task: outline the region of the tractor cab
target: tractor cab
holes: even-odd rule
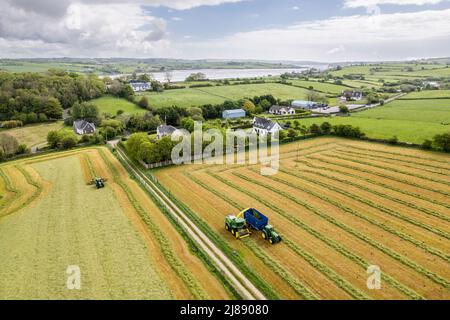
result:
[[[104,188],[105,186],[104,181],[105,183],[104,179],[100,178],[95,178],[95,184],[97,188],[97,189]]]
[[[226,230],[231,232],[237,239],[248,237],[250,234],[249,229],[248,231],[246,220],[242,218],[239,218],[233,215],[230,215],[226,217],[225,222],[225,228]]]
[[[277,233],[272,225],[268,224],[263,229],[261,234],[263,239],[268,240],[271,244],[275,244],[281,241],[281,236]]]

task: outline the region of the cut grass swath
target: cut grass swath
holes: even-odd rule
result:
[[[356,160],[356,159],[343,156],[335,155],[337,154],[330,155],[326,154],[322,154],[323,156],[336,158],[342,160],[360,164],[363,165],[377,168],[392,172],[393,172],[409,176],[416,178],[419,178],[428,181],[445,185],[450,186],[450,182],[432,178],[428,176],[425,176],[420,174],[416,174],[411,172],[393,168],[383,166],[379,165],[373,163],[360,160]]]
[[[379,243],[367,236],[351,228],[345,224],[326,214],[306,203],[301,201],[285,192],[281,190],[276,190],[277,194],[281,195],[315,213],[326,220],[370,245],[386,254],[392,258],[409,267],[415,271],[425,276],[436,283],[446,288],[450,288],[450,284],[447,280],[432,272],[426,269],[405,257]],[[236,176],[270,190],[274,191],[271,187],[254,180],[245,176],[235,173]]]
[[[390,190],[409,196],[423,200],[432,203],[432,204],[442,206],[450,209],[450,205],[436,200],[429,197],[426,197],[417,193],[410,192],[403,189],[397,188],[387,184],[377,181],[358,175],[347,172],[337,169],[331,169],[327,167],[323,166],[314,165],[305,160],[299,160],[294,162],[301,163],[309,168],[326,171],[332,173],[336,173],[359,180],[361,180]],[[315,171],[306,170],[305,172],[309,172],[334,179],[344,181],[349,184],[357,186],[362,186],[361,184],[357,184],[345,179],[341,179],[334,176],[329,176],[319,172]],[[427,209],[430,215],[434,215],[437,217],[450,222],[450,217],[441,214],[422,207],[417,206],[422,211],[426,212]],[[405,201],[383,194],[387,198],[392,198],[401,203]],[[407,202],[412,206],[417,207],[414,204]],[[373,189],[363,186],[367,188],[373,192]]]
[[[450,193],[442,190],[426,186],[422,184],[416,183],[410,180],[405,179],[396,177],[371,170],[350,165],[343,163],[337,163],[330,160],[314,157],[308,157],[308,159],[325,163],[340,167],[344,167],[353,170],[370,174],[383,178],[394,181],[402,183],[419,188],[425,190],[430,191],[441,194],[446,196],[450,196]],[[324,157],[329,158],[338,158],[332,156],[323,154]]]
[[[312,266],[318,270],[328,278],[335,282],[339,287],[348,293],[353,297],[357,299],[371,299],[369,297],[355,288],[349,283],[333,271],[310,254],[305,251],[292,242],[290,241],[284,241],[289,248],[293,250],[296,254],[300,256]],[[187,172],[184,172],[184,175],[197,184],[206,190],[212,193],[226,202],[235,207],[239,211],[241,211],[245,208],[230,198],[217,191],[212,188],[210,188],[204,183]],[[312,299],[311,293],[305,293],[303,291],[298,291],[298,285],[284,277],[283,277],[297,292],[306,298]],[[273,260],[268,266],[275,272],[282,276],[278,271],[284,269]],[[260,257],[265,253],[255,251],[257,246],[253,242],[250,246],[248,242],[244,242],[247,247],[258,256]],[[288,272],[284,271],[282,272],[286,273]]]
[[[255,194],[209,171],[206,172],[206,173],[225,184],[253,198],[279,214],[318,239],[322,241],[338,252],[364,268],[367,269],[371,264],[366,261],[362,258],[353,253],[335,241],[325,236],[319,232],[305,224],[302,221],[287,213],[283,210],[267,201]],[[411,289],[402,284],[387,274],[384,274],[384,280],[389,284],[412,299],[423,299],[423,297]],[[314,213],[322,214],[322,213],[313,208]],[[327,217],[324,213],[324,218],[327,219]]]
[[[297,173],[293,173],[283,169],[280,169],[281,172],[294,177],[305,180],[311,183],[325,188],[348,197],[359,202],[377,209],[380,211],[404,221],[408,222],[418,227],[431,232],[439,236],[450,239],[450,235],[444,231],[427,225],[421,222],[407,216],[398,213],[374,202],[341,189],[335,188],[332,186],[310,178],[304,175]],[[398,231],[388,227],[384,224],[379,222],[364,215],[341,204],[337,201],[332,200],[327,197],[319,195],[319,193],[311,192],[313,194],[330,203],[341,208],[345,211],[353,214],[367,221],[384,229],[389,232],[394,234],[408,241],[415,241],[414,245],[419,245],[421,242],[412,238],[408,240],[410,237]],[[305,189],[274,177],[267,177],[273,180],[290,186],[294,188],[303,190]],[[450,262],[450,256],[444,255],[440,257]]]
[[[194,222],[210,240],[224,252],[246,276],[252,283],[258,287],[268,299],[274,300],[278,300],[280,299],[277,293],[258,275],[245,263],[243,258],[239,255],[237,255],[233,248],[229,246],[227,242],[222,239],[219,234],[218,234],[211,229],[207,223],[196,214],[186,205],[180,201],[170,192],[166,189],[150,174],[147,176],[157,185],[160,190],[188,216],[190,220]]]
[[[116,167],[113,165],[101,149],[98,149],[99,153],[113,175],[114,182],[118,184],[123,189],[129,200],[132,204],[136,211],[152,233],[159,244],[162,252],[171,267],[187,286],[192,295],[197,299],[204,300],[210,299],[207,294],[187,270],[183,263],[175,256],[172,250],[170,242],[142,207],[133,195],[131,190],[121,179]]]
[[[355,156],[359,158],[357,159],[371,160],[375,160],[384,163],[392,165],[396,165],[390,161],[394,161],[398,164],[404,167],[410,168],[416,170],[420,170],[431,173],[441,175],[448,177],[449,173],[443,173],[442,170],[447,170],[442,168],[438,168],[439,171],[419,167],[403,163],[404,161],[387,157],[373,155],[362,153],[339,149],[334,150],[338,153],[343,154],[349,156]],[[424,164],[420,164],[418,165],[427,166]],[[408,162],[411,163],[415,163],[413,162]],[[428,166],[431,167],[432,169],[432,166]]]

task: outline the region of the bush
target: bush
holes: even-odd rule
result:
[[[440,150],[446,152],[450,152],[450,131],[449,133],[441,134],[442,135],[437,135],[433,138],[434,144],[438,150]]]
[[[150,108],[149,107],[149,102],[147,97],[145,96],[144,96],[139,100],[138,104],[141,108],[146,109]]]
[[[90,142],[90,138],[89,135],[83,135],[80,140],[79,142],[82,143],[88,143]]]
[[[59,146],[57,146],[61,149],[68,149],[72,148],[76,146],[78,141],[76,136],[73,134],[66,134],[68,135],[64,135],[60,141]]]
[[[7,156],[14,155],[17,151],[19,146],[18,142],[16,138],[8,134],[3,133],[1,134],[0,135],[0,149],[5,156]]]
[[[20,155],[29,153],[30,151],[30,149],[26,146],[28,145],[22,144],[21,143],[18,147],[16,154]]]
[[[23,122],[19,120],[9,120],[11,121],[6,121],[2,122],[2,126],[5,128],[11,129],[12,128],[21,127],[23,126]]]
[[[394,145],[398,144],[398,137],[396,136],[393,137],[387,140],[388,143]]]
[[[433,146],[433,142],[430,140],[428,139],[424,141],[422,145],[423,148],[427,150],[431,150]]]

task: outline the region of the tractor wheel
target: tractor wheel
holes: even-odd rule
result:
[[[266,235],[263,231],[261,235],[263,239],[266,239]]]
[[[239,239],[240,237],[239,232],[236,232],[235,235],[236,239]]]
[[[272,239],[269,239],[269,243],[271,244],[275,244],[274,243]]]
[[[235,230],[233,229],[232,228],[231,232],[234,236],[235,234]]]
[[[229,231],[229,227],[226,223],[225,225],[225,229],[228,231]]]

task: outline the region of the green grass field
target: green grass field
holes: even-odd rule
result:
[[[450,100],[438,99],[436,100],[398,100],[384,106],[369,110],[357,113],[353,113],[350,117],[339,117],[310,119],[300,120],[301,123],[308,126],[314,123],[319,124],[325,121],[335,124],[348,124],[360,127],[367,136],[372,138],[387,139],[397,136],[400,141],[420,144],[426,140],[434,137],[434,135],[446,132],[450,132],[450,126],[442,123],[450,123]]]
[[[422,64],[414,64],[396,63],[394,64],[380,64],[376,65],[354,66],[345,67],[341,70],[337,71],[332,71],[331,74],[335,76],[342,76],[352,74],[361,74],[365,75],[366,79],[375,80],[382,79],[392,81],[410,78],[442,77],[450,76],[450,68],[444,65]],[[412,70],[406,70],[412,67]]]
[[[405,100],[410,99],[435,99],[446,98],[450,99],[450,90],[426,90],[428,91],[413,92],[401,98],[401,99]]]
[[[313,87],[313,89],[319,91],[335,95],[337,95],[341,94],[343,90],[348,90],[349,88],[345,86],[342,86],[329,83],[326,83],[315,81],[293,80],[288,81],[293,83],[293,85],[301,86],[306,88]]]
[[[50,187],[38,186],[38,190],[43,188],[42,195],[19,211],[0,218],[0,299],[168,299],[172,296],[154,267],[155,262],[151,256],[143,239],[127,217],[111,187],[99,190],[86,185],[78,155],[35,163],[30,165]],[[68,290],[66,269],[72,265],[79,266],[81,274],[81,290]],[[27,183],[15,180],[14,185],[21,184],[25,189]],[[3,171],[6,166],[0,166]]]
[[[61,130],[63,127],[63,121],[56,121],[58,122],[29,125],[19,128],[10,129],[4,130],[0,130],[0,133],[5,133],[15,137],[18,140],[19,144],[25,144],[29,147],[40,146],[45,146],[48,132],[55,130]]]
[[[105,113],[113,115],[117,115],[117,111],[121,110],[128,114],[144,113],[147,111],[141,108],[135,104],[127,100],[110,96],[106,96],[90,101],[90,102],[96,105],[99,109],[100,114]]]
[[[157,108],[167,106],[176,105],[180,107],[186,107],[197,106],[207,104],[217,104],[222,103],[226,100],[235,100],[268,94],[271,94],[277,98],[285,100],[290,99],[306,99],[307,90],[286,85],[270,83],[268,84],[256,84],[244,85],[222,86],[200,88],[196,88],[173,90],[167,90],[162,93],[146,93],[149,99],[150,105]]]

